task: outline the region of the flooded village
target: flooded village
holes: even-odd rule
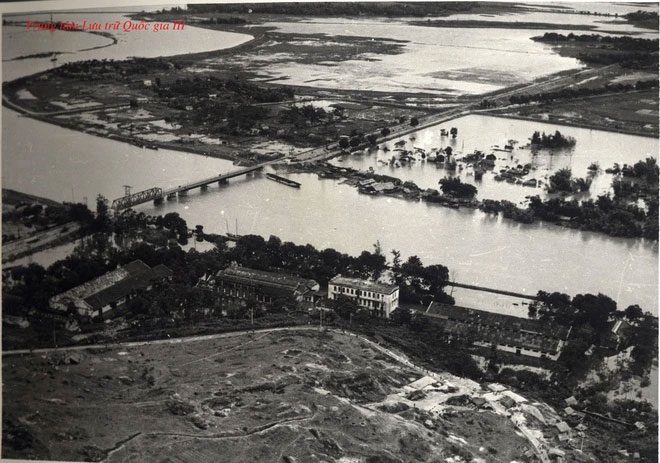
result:
[[[70,11],[7,12],[3,14],[2,217],[3,396],[2,458],[66,461],[589,462],[658,462],[658,3],[304,2],[300,3],[201,4]]]

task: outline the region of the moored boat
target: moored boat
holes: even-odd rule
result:
[[[266,176],[269,179],[288,186],[296,188],[300,188],[301,184],[300,183],[271,173],[267,173]]]

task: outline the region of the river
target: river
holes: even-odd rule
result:
[[[612,238],[599,234],[565,229],[547,224],[524,225],[471,210],[453,210],[426,203],[361,195],[353,188],[333,180],[319,180],[312,174],[289,174],[303,185],[299,191],[267,180],[262,174],[231,180],[227,186],[213,186],[206,192],[197,191],[157,207],[148,203],[138,208],[151,215],[177,211],[192,226],[203,223],[207,232],[226,232],[226,225],[238,221],[239,233],[274,234],[285,240],[357,254],[379,240],[384,250],[399,249],[405,257],[416,253],[426,264],[441,263],[448,266],[456,281],[534,294],[539,289],[576,294],[586,292],[609,294],[623,308],[632,303],[657,314],[658,243]],[[227,161],[162,149],[153,151],[32,120],[3,108],[2,182],[5,187],[58,200],[92,202],[98,193],[112,199],[123,195],[123,185],[128,184],[137,190],[154,186],[173,186],[235,168]],[[613,160],[635,161],[649,151],[657,153],[657,141],[567,127],[579,140],[573,155],[540,155],[536,163],[542,171],[567,163],[581,176],[588,161],[599,160],[604,168]],[[471,116],[458,121],[460,149],[487,148],[492,144],[501,144],[508,138],[522,139],[531,135],[529,122]],[[494,308],[483,294],[467,291],[456,291],[458,303],[525,316],[526,306],[500,303]],[[28,68],[41,71],[41,59],[5,62],[3,76],[18,76]],[[132,54],[151,51],[150,57],[165,53],[166,48],[158,48],[158,41],[169,34],[143,34],[149,38]],[[441,172],[412,167],[409,175],[426,185],[436,183]],[[439,143],[433,128],[419,133],[415,142],[430,146]],[[230,37],[214,31],[210,39],[214,44],[231,44]],[[106,57],[113,46],[90,51],[97,58]],[[483,192],[494,195],[505,185],[494,184]],[[206,48],[209,44],[191,40],[185,46]],[[354,161],[373,163],[375,154]],[[403,177],[404,169],[398,169],[397,175]],[[516,187],[518,192],[530,190]]]
[[[112,39],[85,32],[49,31],[28,30],[22,26],[3,26],[3,61],[14,58],[47,52],[61,52],[56,63],[50,62],[50,57],[24,59],[7,62],[3,65],[3,82],[42,71],[70,62],[104,58],[109,59],[122,60],[131,57],[146,57],[171,56],[179,54],[204,52],[233,47],[252,39],[251,35],[229,32],[217,31],[189,26],[180,31],[159,32],[143,31],[126,32],[122,31],[111,31],[118,43],[112,46]],[[59,13],[51,15],[53,22],[60,21],[64,22],[71,21],[81,24],[84,20],[88,22],[99,22],[103,24],[120,20],[122,24],[130,19],[120,14],[90,12],[81,13]],[[50,14],[31,14],[29,15],[13,15],[5,19],[12,21],[24,21],[28,19],[34,22],[50,22]]]

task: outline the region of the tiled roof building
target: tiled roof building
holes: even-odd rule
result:
[[[435,320],[441,327],[445,333],[459,337],[469,337],[475,340],[475,344],[487,346],[495,346],[501,350],[537,357],[545,357],[556,360],[559,356],[571,329],[558,325],[550,325],[541,321],[468,308],[433,302],[423,314]]]
[[[96,315],[108,316],[110,311],[125,303],[139,290],[150,290],[154,283],[162,281],[170,277],[172,272],[168,267],[161,265],[150,267],[140,260],[136,260],[94,279],[51,298],[48,303],[52,309],[65,312],[72,306],[80,315],[92,317]]]
[[[319,285],[315,280],[307,279],[285,273],[257,270],[245,267],[231,266],[217,273],[215,279],[215,285],[222,295],[241,300],[253,297],[259,302],[271,303],[276,299],[282,297],[292,297],[300,301],[313,301],[319,290]]]

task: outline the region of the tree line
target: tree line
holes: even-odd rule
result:
[[[458,13],[465,13],[479,7],[478,2],[395,2],[332,2],[298,3],[285,2],[281,3],[253,3],[231,4],[188,4],[188,12],[193,13],[222,13],[245,14],[269,14],[319,16],[358,16],[362,15],[375,16],[422,17],[429,14],[443,16]]]
[[[532,223],[537,220],[542,220],[555,223],[562,223],[582,230],[600,232],[611,236],[637,238],[641,237],[653,240],[658,240],[658,230],[657,199],[649,200],[648,212],[634,204],[625,204],[614,200],[608,195],[599,195],[596,200],[590,199],[580,201],[561,198],[552,198],[543,200],[537,195],[531,197],[527,208],[522,208],[509,201],[485,199],[480,204],[479,209],[488,213],[502,213],[504,217],[523,223]]]
[[[649,370],[657,349],[658,329],[658,319],[649,312],[644,313],[638,305],[631,305],[622,310],[618,310],[616,302],[606,295],[578,294],[572,298],[565,293],[538,291],[538,300],[529,306],[529,316],[549,323],[572,327],[571,342],[562,355],[564,364],[572,370],[579,370],[585,362],[585,353],[591,345],[613,347],[620,352],[632,346],[633,368],[636,374],[642,375]],[[618,335],[613,334],[612,327],[619,320],[623,320],[634,329],[622,329]]]

